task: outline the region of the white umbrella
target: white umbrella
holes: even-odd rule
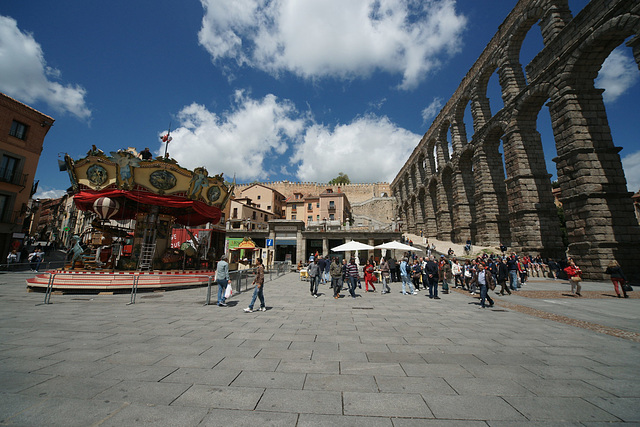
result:
[[[363,243],[357,242],[352,240],[352,241],[343,244],[333,248],[331,250],[335,252],[347,251],[370,250],[374,249],[374,247]]]
[[[390,241],[392,242],[387,242],[380,245],[375,246],[375,249],[393,249],[397,250],[414,251],[423,251],[420,248],[408,245],[395,241]]]

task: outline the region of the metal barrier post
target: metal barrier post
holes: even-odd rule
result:
[[[52,289],[53,284],[56,274],[49,273],[49,280],[45,294],[44,300],[44,304],[50,304],[50,300]]]
[[[208,276],[208,280],[207,291],[206,301],[204,305],[210,305],[211,291],[212,280],[212,276]]]
[[[138,275],[134,275],[134,277],[132,286],[131,299],[129,303],[126,304],[129,305],[135,304],[135,300],[137,292],[138,283],[139,279],[139,273]]]

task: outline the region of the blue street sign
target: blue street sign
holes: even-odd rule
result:
[[[266,239],[266,246],[268,247],[272,247],[274,246],[274,242],[273,239]]]

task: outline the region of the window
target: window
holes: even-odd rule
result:
[[[10,135],[20,139],[24,140],[26,139],[27,125],[24,124],[20,122],[14,120],[11,126]]]
[[[267,206],[267,210],[271,210],[271,206]]]
[[[308,210],[312,210],[313,209],[313,205],[312,203],[308,203]]]
[[[333,221],[334,219],[335,221],[335,216],[334,214],[330,214],[329,216],[329,220]]]
[[[259,201],[261,199],[261,195],[258,195],[257,198]]]
[[[294,213],[297,209],[296,204],[292,204],[292,210]]]
[[[234,208],[233,210],[233,214],[232,218],[235,219],[239,218],[238,217],[238,208]]]
[[[319,208],[320,208],[320,204],[321,203],[317,202],[316,207]]]
[[[255,210],[252,214],[252,219],[255,220],[257,218]]]
[[[320,221],[320,215],[317,215],[317,221]]]
[[[307,218],[307,222],[312,222],[313,220],[312,216],[308,216]]]
[[[7,210],[9,205],[9,196],[4,195],[0,195],[0,221],[4,222],[5,221],[6,213]]]
[[[291,218],[292,220],[296,220],[296,215],[294,214],[292,214]]]
[[[18,166],[20,160],[16,158],[9,156],[3,156],[2,161],[0,165],[0,180],[6,182],[12,182]]]

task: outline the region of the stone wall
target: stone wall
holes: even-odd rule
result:
[[[364,202],[354,203],[352,205],[352,213],[354,218],[361,217],[371,218],[384,224],[391,225],[393,221],[396,210],[395,207],[395,199],[390,197],[380,198],[379,197],[370,199]]]
[[[295,193],[303,193],[305,196],[309,194],[317,195],[331,188],[333,192],[341,192],[346,194],[351,204],[361,202],[378,197],[387,197],[391,196],[390,183],[370,183],[354,184],[332,185],[326,183],[306,182],[277,181],[275,182],[261,182],[260,184],[273,189],[281,193],[287,197],[291,196]],[[247,184],[236,184],[236,194],[238,194],[242,189],[254,184],[251,183]]]
[[[621,148],[614,145],[600,89],[594,88],[594,81],[604,61],[616,47],[625,44],[631,48],[636,62],[640,64],[640,3],[636,0],[591,0],[574,19],[567,0],[519,0],[425,134],[391,185],[397,204],[397,212],[411,233],[424,229],[429,236],[460,243],[470,237],[474,243],[489,246],[503,242],[515,251],[557,258],[572,256],[588,278],[603,279],[607,263],[616,259],[630,276],[640,277],[637,249],[640,233],[619,155]],[[555,159],[569,242],[565,254],[540,135],[536,128],[538,115],[545,104],[549,107],[557,154]],[[524,69],[520,62],[520,49],[527,33],[533,29],[541,31],[544,47]],[[498,73],[504,107],[499,111],[491,111],[486,88],[493,73]],[[473,129],[465,129],[464,115],[468,106],[473,120]]]

